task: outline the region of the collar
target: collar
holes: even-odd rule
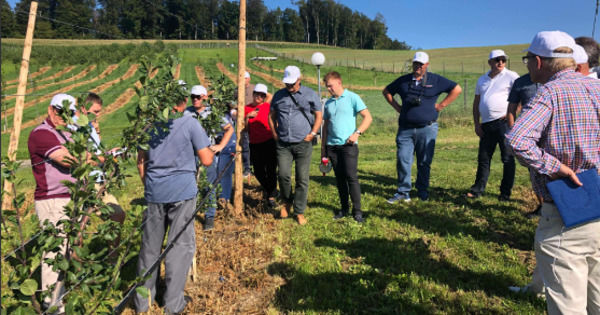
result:
[[[52,122],[49,116],[48,116],[44,122],[45,123],[52,127],[52,128],[56,129],[56,127]]]
[[[491,73],[491,70],[488,70],[488,72],[486,74],[487,77],[491,79],[494,79],[499,77],[505,74],[507,69],[506,66],[502,71],[495,76],[493,78],[488,75]]]

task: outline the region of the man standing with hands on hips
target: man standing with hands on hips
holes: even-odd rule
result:
[[[359,96],[343,87],[341,77],[338,72],[333,71],[325,75],[324,82],[332,97],[328,99],[325,105],[322,135],[321,157],[327,157],[331,160],[335,175],[342,209],[333,218],[340,219],[347,215],[349,210],[348,195],[352,201],[354,219],[360,223],[364,221],[361,206],[361,192],[358,180],[357,169],[359,151],[358,146],[358,137],[365,132],[372,122],[372,118],[365,104]],[[359,113],[363,118],[361,124],[356,129],[356,117]]]
[[[409,194],[411,187],[411,169],[414,153],[417,158],[417,177],[415,185],[418,191],[418,197],[422,200],[426,200],[430,197],[428,190],[429,186],[430,168],[432,162],[438,129],[437,118],[440,111],[454,101],[462,91],[461,87],[456,83],[436,74],[426,71],[429,64],[429,56],[424,52],[415,52],[412,65],[413,73],[402,76],[388,85],[382,92],[387,102],[400,114],[398,131],[396,139],[397,149],[397,167],[398,181],[397,192],[386,202],[393,204],[399,201],[407,202],[411,200]],[[449,93],[441,102],[437,103],[438,96],[443,93]],[[394,99],[394,94],[399,94],[402,101],[402,106]]]
[[[309,88],[301,85],[301,76],[300,69],[295,66],[287,66],[284,71],[283,83],[285,87],[275,93],[272,100],[269,118],[269,125],[272,131],[277,147],[278,174],[281,196],[283,203],[280,213],[281,218],[287,217],[293,205],[297,220],[300,225],[306,224],[304,213],[307,204],[310,162],[312,151],[312,141],[320,127],[322,122],[322,116],[320,99],[316,92]],[[291,180],[292,161],[296,160],[295,177],[296,181],[295,194],[292,195]]]

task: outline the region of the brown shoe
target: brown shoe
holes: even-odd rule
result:
[[[307,219],[305,218],[303,214],[298,214],[296,217],[297,221],[299,225],[305,225],[307,223]]]
[[[287,203],[285,203],[281,206],[280,213],[280,218],[287,218],[288,216],[288,214],[291,210],[291,204]]]

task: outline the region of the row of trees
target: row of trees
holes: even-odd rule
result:
[[[238,35],[239,2],[227,0],[50,0],[40,1],[38,9],[39,16],[36,27],[36,38],[132,38],[157,39],[236,39]],[[373,19],[333,0],[300,0],[293,2],[297,9],[290,8],[269,10],[264,4],[263,0],[247,0],[247,35],[249,40],[281,41],[314,43],[362,49],[411,49],[406,43],[388,38],[386,22],[380,13]],[[20,0],[12,11],[6,0],[0,0],[2,24],[2,37],[23,36],[26,28],[29,8],[31,0]]]

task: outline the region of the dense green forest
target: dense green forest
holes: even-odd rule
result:
[[[43,38],[156,39],[236,39],[238,35],[239,2],[226,0],[47,0],[39,2],[35,38]],[[393,40],[387,36],[387,27],[383,16],[379,14],[373,19],[333,0],[299,0],[293,2],[297,9],[278,7],[269,11],[262,0],[247,0],[247,36],[248,40],[303,42],[362,49],[411,49],[404,41]],[[31,0],[20,0],[12,11],[6,0],[0,0],[2,27],[2,37],[23,37],[25,32]]]

